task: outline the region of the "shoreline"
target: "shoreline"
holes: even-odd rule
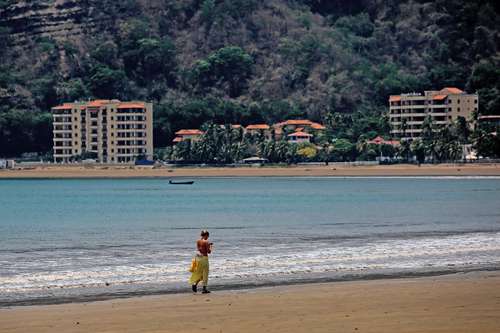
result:
[[[500,176],[500,164],[453,164],[423,165],[419,166],[410,164],[361,166],[330,164],[331,165],[291,166],[287,167],[275,166],[249,167],[162,167],[157,168],[140,166],[82,166],[78,165],[70,166],[39,166],[31,168],[6,170],[0,170],[0,179],[43,179],[122,178],[167,178],[190,177],[364,177],[376,177],[449,176],[468,177],[473,176]]]
[[[231,283],[225,285],[219,284],[213,284],[211,290],[219,292],[235,292],[243,290],[249,291],[252,290],[257,291],[261,289],[301,286],[324,284],[358,282],[366,281],[397,280],[414,279],[453,276],[457,276],[463,274],[480,274],[491,272],[498,274],[500,277],[500,266],[491,266],[489,267],[473,267],[454,270],[447,270],[443,269],[434,271],[406,272],[400,272],[395,274],[385,273],[354,274],[335,277],[318,277],[300,278],[293,280],[283,280],[270,282],[258,283],[237,284]],[[132,299],[140,297],[147,297],[173,295],[181,295],[192,294],[187,283],[185,287],[179,287],[167,290],[155,289],[114,293],[104,291],[100,294],[59,297],[55,297],[35,298],[8,302],[0,300],[0,310],[5,309],[23,307],[57,305],[87,303],[125,299]]]
[[[341,331],[384,332],[496,332],[500,330],[498,315],[500,308],[500,273],[496,271],[461,273],[429,277],[370,280],[296,285],[232,291],[216,291],[208,295],[190,295],[182,294],[138,297],[82,303],[17,307],[0,309],[0,325],[2,331],[14,333],[21,332],[191,332],[203,330],[207,332],[250,332],[263,331],[302,332],[306,331],[323,332]],[[199,315],[201,306],[204,312],[203,321]]]

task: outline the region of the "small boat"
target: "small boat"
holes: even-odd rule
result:
[[[191,185],[195,182],[193,181],[174,181],[170,180],[169,183],[169,184],[178,185]]]

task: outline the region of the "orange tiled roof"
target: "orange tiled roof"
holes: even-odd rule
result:
[[[323,125],[318,123],[314,123],[314,121],[311,125],[311,128],[318,130],[323,130],[327,128]]]
[[[445,87],[440,91],[441,93],[454,94],[462,94],[465,92],[455,87]]]
[[[268,130],[270,128],[269,125],[265,124],[252,124],[254,125],[249,125],[245,128],[248,130]]]
[[[197,129],[182,129],[176,132],[175,131],[175,135],[181,136],[188,135],[202,135],[205,133]]]
[[[285,121],[285,124],[288,125],[309,125],[313,123],[309,120],[300,119],[298,120],[289,120]]]
[[[378,136],[372,140],[367,141],[368,144],[374,144],[379,145],[384,144],[391,145],[395,146],[400,145],[400,142],[395,140],[386,140],[381,137],[382,136]]]
[[[173,140],[174,143],[177,143],[182,141],[183,140],[182,137],[175,137]]]
[[[439,95],[435,95],[433,96],[433,100],[442,100],[448,97],[446,96],[448,95],[444,95],[440,94]]]
[[[143,102],[121,102],[118,107],[118,109],[133,108],[141,108],[141,109],[145,108],[145,103]]]
[[[100,99],[102,100],[95,100],[91,101],[86,104],[87,107],[101,107],[101,106],[110,102],[110,100],[104,100]]]
[[[401,100],[401,96],[399,95],[391,95],[389,98],[389,102],[396,102]]]
[[[51,108],[54,110],[63,110],[72,109],[73,105],[74,104],[68,103],[62,103],[64,104],[54,107]]]
[[[288,135],[288,137],[294,136],[301,137],[310,137],[314,136],[310,134],[305,132],[298,131],[294,133]]]

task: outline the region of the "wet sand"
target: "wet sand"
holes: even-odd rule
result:
[[[477,164],[473,165],[451,164],[429,165],[397,165],[383,166],[379,165],[369,166],[350,166],[342,164],[332,164],[328,166],[321,165],[305,166],[275,167],[270,166],[260,167],[174,167],[162,167],[158,168],[133,166],[101,166],[97,165],[91,166],[41,166],[33,168],[6,170],[0,170],[0,178],[136,178],[175,177],[235,177],[258,176],[344,176],[500,176],[500,164]]]
[[[215,292],[209,295],[198,295],[184,294],[141,297],[86,303],[20,307],[0,309],[0,331],[4,333],[39,332],[287,332],[382,332],[386,333],[419,332],[446,332],[453,333],[468,332],[495,333],[500,332],[500,272],[475,272],[434,277],[329,283],[254,289],[252,290]]]

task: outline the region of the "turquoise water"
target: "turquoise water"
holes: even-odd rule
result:
[[[0,180],[0,305],[28,302],[73,299],[186,290],[187,270],[200,229],[209,228],[215,249],[211,261],[211,284],[213,288],[274,284],[305,281],[359,278],[377,275],[428,274],[479,269],[496,269],[500,263],[500,178],[198,178],[193,186],[170,185],[162,179],[54,180]]]

